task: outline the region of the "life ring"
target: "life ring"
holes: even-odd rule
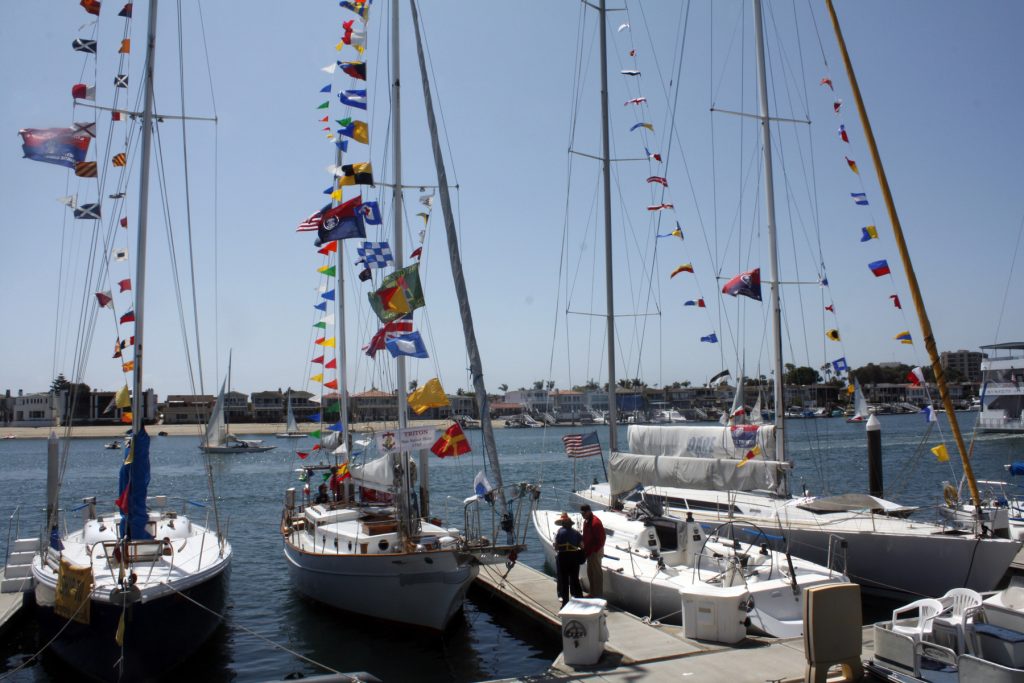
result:
[[[958,494],[956,488],[951,483],[947,482],[943,486],[943,497],[945,502],[948,507],[956,507],[958,500]]]

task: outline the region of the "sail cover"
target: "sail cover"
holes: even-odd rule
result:
[[[711,459],[723,458],[740,460],[757,445],[761,449],[758,459],[775,460],[775,426],[748,425],[720,426],[647,426],[631,425],[628,429],[629,452],[634,454],[675,456]]]
[[[354,465],[349,468],[354,483],[378,490],[387,491],[394,491],[394,476],[393,455],[389,453],[364,464]]]
[[[624,494],[638,486],[661,486],[710,490],[779,490],[784,489],[786,464],[775,461],[775,441],[774,426],[743,425],[723,426],[631,426],[628,430],[629,453],[612,453],[609,465],[609,482],[612,495]],[[756,448],[760,449],[753,459],[744,457]]]
[[[119,486],[120,496],[117,503],[122,510],[121,527],[121,535],[137,540],[153,538],[146,529],[148,518],[146,501],[150,479],[150,461],[149,456],[150,438],[143,425],[137,435],[133,436],[129,445],[125,450],[125,460],[119,472]]]

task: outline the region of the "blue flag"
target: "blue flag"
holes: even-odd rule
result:
[[[320,422],[321,420],[321,416],[319,412],[313,414],[309,416],[308,417],[307,419],[312,422]]]
[[[417,330],[413,332],[392,338],[386,338],[385,345],[387,349],[393,357],[404,355],[419,358],[429,358],[428,354],[421,336]]]
[[[25,158],[32,160],[56,164],[74,169],[77,163],[85,160],[91,138],[87,132],[70,128],[53,128],[49,129],[23,129],[19,131],[23,141],[22,147]]]
[[[365,223],[369,225],[380,225],[382,221],[377,201],[369,201],[362,204],[359,210],[362,212]]]
[[[330,93],[332,87],[330,83],[321,88],[320,92],[323,93]]]
[[[716,333],[712,332],[712,333],[706,336],[702,336],[700,339],[701,342],[713,343],[717,343],[718,339]]]
[[[314,306],[315,309],[326,312],[327,308],[327,304],[326,301],[324,301]]]
[[[838,359],[831,362],[835,372],[839,373],[841,372],[845,372],[849,370],[845,357],[842,357]]]
[[[364,89],[354,89],[343,91],[337,95],[343,105],[349,106],[363,110],[367,110],[367,91]]]
[[[335,290],[331,289],[320,294],[322,298],[328,301],[335,301]],[[322,303],[326,306],[326,301]]]

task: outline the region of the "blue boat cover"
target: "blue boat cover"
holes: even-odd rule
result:
[[[143,426],[139,432],[131,438],[129,446],[125,450],[125,460],[120,470],[119,479],[119,495],[125,499],[125,504],[122,508],[121,535],[136,540],[153,538],[146,530],[148,515],[146,501],[150,479],[150,461],[149,456],[150,438]]]

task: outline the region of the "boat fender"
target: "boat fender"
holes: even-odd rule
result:
[[[943,486],[943,497],[947,506],[951,508],[956,507],[958,500],[958,494],[956,489],[950,482],[945,482]]]
[[[170,537],[165,537],[161,540],[164,546],[162,553],[164,556],[172,556],[174,551],[172,543]]]

